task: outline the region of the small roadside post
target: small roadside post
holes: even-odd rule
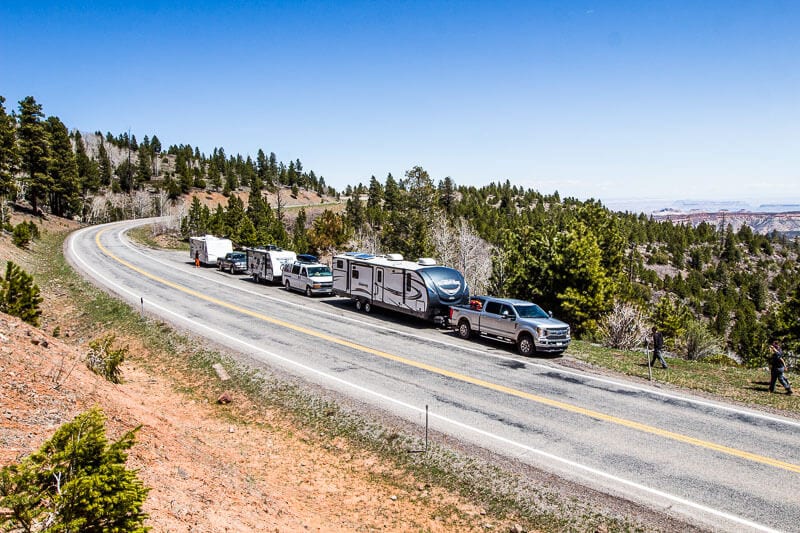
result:
[[[649,350],[649,342],[646,341],[646,347],[645,352],[646,360],[648,368],[648,375],[649,381],[652,381],[653,376],[652,375],[652,371],[651,358]]]

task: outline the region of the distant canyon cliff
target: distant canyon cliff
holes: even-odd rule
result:
[[[755,233],[768,234],[776,231],[789,237],[800,237],[800,210],[795,211],[768,213],[770,212],[726,211],[704,212],[676,212],[669,209],[653,213],[654,220],[668,220],[678,224],[690,224],[695,227],[703,221],[723,229],[730,224],[736,232],[743,225],[749,226]]]

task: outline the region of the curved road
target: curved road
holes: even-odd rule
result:
[[[194,269],[186,253],[149,249],[128,241],[124,231],[147,221],[140,220],[85,228],[69,236],[65,251],[71,263],[94,283],[106,287],[134,306],[252,357],[421,425],[425,419],[425,405],[430,406],[430,422],[433,429],[607,493],[633,500],[704,528],[743,531],[800,531],[800,422],[642,385],[565,369],[536,358],[523,358],[499,344],[465,341],[445,331],[414,322],[357,313],[348,300],[339,298],[307,298],[275,286],[257,285],[245,277],[232,276],[209,269]]]

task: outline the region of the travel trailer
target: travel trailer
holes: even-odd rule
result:
[[[417,262],[405,261],[399,253],[382,256],[351,252],[333,257],[333,291],[336,295],[353,299],[357,309],[370,313],[373,307],[383,308],[429,320],[446,323],[451,305],[469,304],[469,290],[462,274],[454,269],[438,265],[431,258],[421,258]]]
[[[265,248],[250,248],[246,249],[247,259],[247,272],[258,283],[264,281],[275,283],[281,283],[282,279],[282,269],[284,264],[293,263],[296,259],[296,254],[292,251],[283,250],[274,246],[270,246]]]
[[[232,241],[228,239],[216,237],[212,235],[206,235],[199,237],[190,237],[190,257],[192,260],[199,259],[200,263],[207,266],[210,265],[217,266],[218,259],[223,258],[229,253],[233,251]]]

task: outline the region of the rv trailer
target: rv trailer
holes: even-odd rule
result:
[[[281,283],[282,279],[282,269],[284,264],[291,263],[296,260],[296,254],[292,251],[283,250],[274,246],[270,246],[263,248],[246,248],[247,260],[247,273],[258,283],[263,280],[268,282]]]
[[[465,304],[469,303],[469,290],[462,274],[454,269],[439,265],[431,258],[421,258],[417,262],[405,261],[399,253],[380,256],[350,252],[333,257],[333,294],[355,300],[356,308],[369,313],[373,307],[384,308],[424,319],[443,323],[447,320],[450,305]]]
[[[199,259],[201,264],[217,266],[217,262],[218,258],[224,258],[226,254],[233,251],[231,239],[219,238],[212,235],[206,235],[201,237],[190,237],[190,256],[192,260]]]

